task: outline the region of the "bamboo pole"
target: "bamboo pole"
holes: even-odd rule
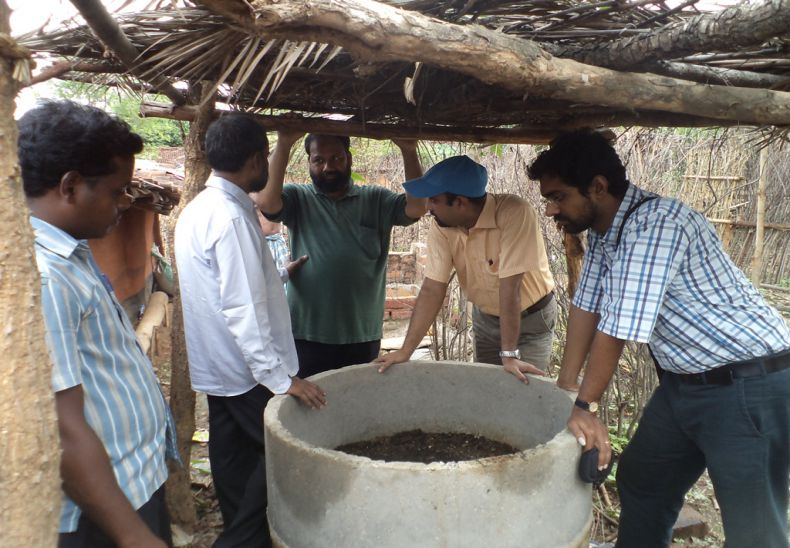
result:
[[[728,226],[732,226],[740,228],[756,228],[756,223],[726,219],[712,218],[707,218],[708,222],[715,224],[722,224]],[[790,231],[790,224],[768,223],[763,222],[763,227],[766,229],[770,229],[782,231]]]
[[[760,152],[759,169],[759,177],[757,199],[756,230],[754,254],[751,267],[751,278],[754,285],[759,288],[762,280],[764,239],[765,223],[765,194],[767,174],[768,147],[764,146]]]

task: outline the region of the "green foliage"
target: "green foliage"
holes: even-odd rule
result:
[[[141,156],[146,157],[155,157],[159,148],[165,146],[183,146],[183,140],[189,126],[181,122],[156,118],[140,118],[139,113],[140,97],[116,88],[77,82],[62,82],[57,85],[56,93],[58,97],[96,106],[110,111],[128,123],[134,132],[140,135],[144,140],[145,148]],[[162,98],[157,96],[150,96],[155,100]]]

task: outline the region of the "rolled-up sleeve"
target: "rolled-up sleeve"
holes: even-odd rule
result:
[[[214,249],[218,273],[220,293],[220,311],[245,360],[255,380],[277,394],[285,393],[292,384],[287,370],[298,371],[298,364],[286,364],[281,360],[288,354],[279,349],[272,335],[272,322],[277,320],[272,317],[270,296],[265,292],[266,284],[262,261],[266,259],[261,253],[260,242],[252,232],[252,228],[241,219],[232,220],[216,241]]]

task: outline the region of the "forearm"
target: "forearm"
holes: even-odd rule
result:
[[[514,350],[518,348],[518,341],[520,329],[521,309],[520,285],[523,275],[518,275],[500,280],[499,297],[499,320],[500,328],[501,350]]]
[[[62,452],[61,464],[60,468],[64,492],[79,506],[83,513],[95,523],[119,546],[131,545],[137,539],[154,536],[132,506],[118,484],[112,469],[105,449],[100,440],[92,429],[76,411],[65,409],[78,399],[80,412],[82,408],[81,388],[78,396],[73,392],[76,388],[65,391],[70,393],[57,392],[56,397]]]
[[[566,335],[566,343],[561,365],[558,381],[559,385],[575,385],[582,368],[589,354],[600,316],[595,313],[588,312],[571,304],[569,312],[568,325]]]
[[[610,381],[621,356],[625,341],[600,332],[596,332],[593,341],[587,368],[579,392],[579,398],[584,401],[591,402],[600,400]]]
[[[269,157],[268,178],[266,186],[257,195],[255,200],[256,204],[262,212],[271,215],[279,213],[282,209],[283,205],[282,200],[282,191],[287,167],[293,142],[287,139],[279,138],[275,146],[274,150]]]
[[[409,354],[415,350],[427,332],[429,327],[437,316],[445,297],[447,284],[425,278],[417,298],[402,349],[408,351]]]
[[[423,175],[423,171],[418,156],[416,142],[414,148],[402,146],[401,151],[403,159],[405,176],[406,180],[416,179]]]

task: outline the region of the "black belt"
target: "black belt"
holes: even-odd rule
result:
[[[746,361],[736,362],[703,372],[691,374],[682,374],[664,371],[671,374],[684,384],[703,385],[713,384],[720,385],[732,384],[734,379],[762,376],[790,368],[790,349],[776,354]]]
[[[544,308],[553,300],[554,296],[553,291],[551,291],[522,312],[521,315],[524,316],[539,311]]]

